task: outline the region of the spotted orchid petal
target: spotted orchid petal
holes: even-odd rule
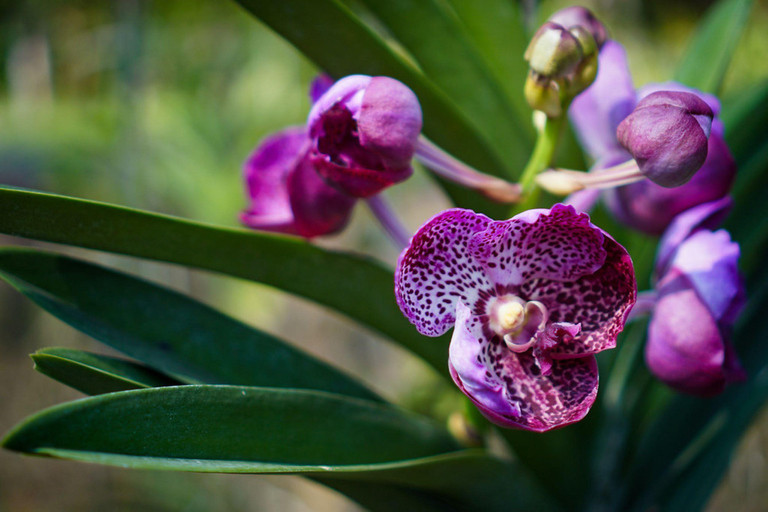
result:
[[[723,222],[733,206],[733,200],[729,195],[718,200],[698,205],[683,212],[676,216],[664,233],[660,241],[655,264],[655,272],[657,276],[662,276],[667,272],[672,257],[679,246],[692,235],[702,229],[714,230]]]
[[[582,93],[575,98],[569,109],[569,116],[582,146],[593,159],[597,160],[611,153],[623,151],[616,138],[616,130],[621,121],[632,112],[636,104],[636,94],[628,66],[626,52],[620,44],[613,40],[607,40],[600,51],[598,59],[598,71],[594,82]]]
[[[309,144],[305,127],[292,127],[268,137],[258,146],[245,165],[245,178],[250,204],[240,217],[241,222],[251,228],[301,236],[309,238],[334,233],[343,229],[350,217],[355,200],[340,193],[323,182],[306,156]]]
[[[532,300],[540,301],[548,308],[550,321],[554,323],[561,322],[581,325],[579,334],[566,342],[560,343],[548,352],[551,358],[563,359],[597,353],[603,350],[615,347],[617,335],[621,332],[631,309],[636,299],[636,287],[632,262],[626,250],[605,234],[602,248],[606,256],[603,265],[594,273],[585,275],[573,281],[562,282],[543,279],[537,279],[526,282],[521,288],[522,294]]]
[[[462,209],[449,209],[433,217],[413,236],[410,246],[400,255],[395,275],[395,294],[401,310],[423,335],[434,336],[441,335],[454,325],[457,303],[473,304],[481,297],[489,297],[494,287],[480,266],[474,261],[468,250],[469,241],[473,235],[487,228],[492,221],[486,216]]]
[[[598,386],[598,374],[596,360],[591,356],[571,360],[553,361],[548,375],[543,375],[533,356],[527,353],[519,354],[510,351],[498,336],[488,338],[488,331],[482,327],[483,321],[467,307],[459,302],[456,325],[450,347],[450,372],[456,384],[489,420],[500,426],[540,432],[562,427],[580,420],[588,413],[596,397]]]

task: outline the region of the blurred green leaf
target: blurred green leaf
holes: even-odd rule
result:
[[[742,34],[752,6],[752,0],[720,0],[716,5],[710,8],[704,19],[700,24],[689,45],[684,56],[677,69],[676,80],[706,92],[718,93],[727,70]]]
[[[432,339],[420,335],[401,313],[393,295],[393,272],[371,259],[355,255],[325,250],[296,238],[214,226],[173,217],[96,202],[37,192],[0,187],[0,233],[7,234],[162,261],[214,271],[266,284],[314,301],[340,312],[383,334],[423,358],[446,377],[448,336]]]
[[[237,0],[241,5],[287,40],[322,69],[337,78],[353,74],[384,75],[400,80],[410,87],[418,97],[424,113],[424,133],[433,141],[457,157],[473,166],[491,174],[500,175],[505,171],[503,160],[480,134],[477,129],[443,91],[439,90],[424,74],[404,59],[359,18],[337,0],[282,0],[278,2],[254,0]]]
[[[520,170],[524,166],[527,153],[532,141],[532,131],[525,128],[530,125],[528,117],[518,116],[501,87],[487,65],[485,60],[455,15],[443,3],[436,0],[360,0],[391,32],[404,47],[411,53],[426,76],[438,87],[443,90],[492,145],[510,170]],[[518,24],[509,34],[521,33],[522,26]],[[486,17],[493,18],[492,11],[486,11]],[[522,97],[522,86],[516,95]]]
[[[528,44],[528,37],[523,22],[520,4],[506,0],[448,0],[448,4],[453,8],[459,20],[463,25],[515,109],[518,119],[523,121],[522,128],[528,131],[530,140],[533,134],[533,128],[530,122],[531,110],[522,93],[528,69],[528,67],[522,56]]]
[[[15,451],[148,469],[230,472],[262,472],[335,471],[334,466],[372,464],[424,457],[457,450],[458,446],[445,430],[436,427],[431,421],[387,405],[318,391],[234,386],[191,385],[126,391],[91,397],[53,407],[36,414],[14,428],[2,442],[5,447]]]
[[[149,367],[125,360],[78,350],[54,347],[41,349],[31,355],[37,371],[86,394],[95,395],[127,390],[154,387],[180,385],[180,382]]]
[[[83,332],[163,372],[176,375],[187,382],[302,388],[333,392],[367,399],[380,400],[378,396],[350,377],[275,338],[232,319],[205,305],[178,293],[136,278],[91,264],[55,254],[31,250],[1,249],[0,254],[0,276],[49,312]]]
[[[722,103],[722,111],[720,116],[726,126],[725,137],[727,143],[737,161],[742,164],[758,150],[765,145],[768,138],[768,81],[765,81],[745,91],[741,91],[737,94],[725,98]]]

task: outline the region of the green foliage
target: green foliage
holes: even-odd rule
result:
[[[143,388],[180,385],[180,382],[149,367],[125,360],[67,348],[44,348],[31,355],[37,371],[86,394],[93,395]]]

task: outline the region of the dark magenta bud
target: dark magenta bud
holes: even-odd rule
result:
[[[705,162],[707,155],[708,140],[714,114],[706,102],[694,94],[685,92],[662,91],[651,94],[640,101],[634,111],[619,124],[617,131],[618,140],[630,153],[637,163],[642,173],[653,182],[664,187],[676,187],[687,183]]]
[[[411,162],[422,125],[422,114],[418,100],[413,92],[399,81],[386,77],[372,77],[360,75],[352,75],[338,81],[317,100],[310,113],[308,121],[309,136],[312,142],[310,157],[318,172],[328,184],[342,192],[354,197],[369,197],[389,186],[404,180],[412,174]]]

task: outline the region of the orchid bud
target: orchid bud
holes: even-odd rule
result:
[[[546,22],[536,32],[525,52],[524,57],[529,64],[531,70],[542,77],[551,78],[563,77],[575,69],[583,57],[583,51],[576,37],[563,27],[555,23]]]
[[[676,188],[665,188],[646,180],[606,191],[603,197],[608,208],[620,222],[640,231],[653,235],[661,235],[677,215],[697,205],[720,199],[726,196],[730,190],[735,179],[737,168],[736,163],[723,138],[713,130],[708,142],[707,156],[703,165],[688,183]]]
[[[683,92],[661,91],[652,94],[640,101],[634,111],[618,125],[617,139],[632,155],[644,175],[653,182],[664,187],[676,187],[687,183],[706,160],[708,141],[714,114],[706,102],[694,94]]]
[[[554,82],[540,76],[531,70],[525,82],[524,93],[526,100],[531,107],[537,111],[541,111],[550,117],[559,117],[562,113],[562,108],[558,85]]]
[[[744,304],[744,284],[738,273],[739,246],[731,241],[727,231],[721,230],[716,232],[699,231],[680,244],[676,251],[670,268],[656,286],[659,294],[650,324],[645,356],[650,372],[676,390],[701,396],[710,396],[720,393],[728,382],[742,380],[746,377],[729,339],[731,329]]]
[[[582,27],[590,33],[599,50],[603,45],[607,39],[607,32],[606,28],[594,15],[590,10],[580,6],[571,6],[558,11],[551,16],[548,21],[553,22],[573,32],[573,27]]]
[[[327,183],[345,194],[359,198],[372,196],[387,187],[404,180],[412,174],[411,160],[414,155],[417,141],[422,125],[422,114],[418,100],[413,92],[399,81],[386,77],[372,77],[360,75],[353,75],[340,80],[316,101],[309,115],[308,122],[309,136],[311,140],[310,158],[319,173]]]
[[[308,157],[309,142],[305,126],[288,128],[265,139],[252,154],[245,165],[244,174],[249,202],[249,206],[240,216],[241,222],[247,226],[256,229],[296,235],[308,238],[335,233],[346,227],[356,200],[327,185],[320,177]]]

